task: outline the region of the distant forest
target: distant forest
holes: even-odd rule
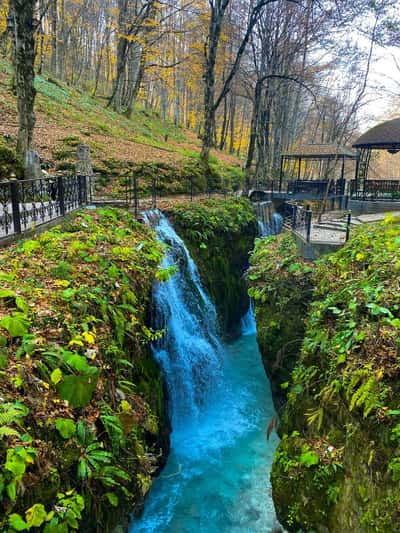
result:
[[[246,170],[261,178],[277,174],[281,152],[300,143],[346,143],[357,130],[359,113],[363,106],[374,46],[399,45],[399,27],[396,18],[396,2],[392,0],[278,0],[64,0],[0,0],[0,32],[2,53],[17,62],[26,61],[18,51],[18,31],[34,48],[34,69],[86,91],[104,100],[104,105],[129,116],[137,103],[178,125],[195,130],[202,140],[202,158],[206,163],[211,147],[244,157]],[[29,77],[25,72],[22,83],[17,83],[17,93]]]

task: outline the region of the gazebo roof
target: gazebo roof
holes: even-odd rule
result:
[[[396,118],[382,123],[372,128],[362,135],[353,145],[354,148],[364,148],[390,150],[391,149],[396,150],[400,149],[400,118]]]
[[[345,147],[332,144],[310,144],[306,145],[300,145],[295,151],[284,153],[281,155],[286,159],[298,159],[321,160],[328,160],[337,158],[340,159],[358,159],[358,154],[350,148]]]

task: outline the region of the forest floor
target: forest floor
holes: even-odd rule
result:
[[[100,170],[110,168],[120,168],[128,161],[136,164],[156,162],[178,167],[191,160],[198,160],[202,143],[193,131],[181,128],[168,121],[162,120],[153,110],[135,109],[130,119],[107,108],[105,99],[94,98],[82,91],[45,76],[37,76],[36,87],[38,92],[36,100],[36,125],[34,137],[34,147],[52,170],[62,170],[72,164],[76,145],[83,141],[90,146],[94,165]],[[0,59],[0,133],[13,141],[17,133],[17,121],[16,98],[12,88],[12,69],[6,61]],[[239,168],[242,163],[240,159],[226,153],[214,150],[212,154],[214,163],[222,168]]]

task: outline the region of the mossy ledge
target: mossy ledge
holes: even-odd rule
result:
[[[163,463],[169,449],[169,425],[165,413],[164,387],[160,372],[152,357],[149,344],[157,334],[150,329],[148,320],[153,279],[166,277],[158,269],[163,252],[153,233],[122,210],[103,209],[80,212],[64,223],[31,240],[25,240],[0,252],[0,459],[0,531],[88,532],[125,530],[130,512],[139,511],[154,476]]]
[[[279,519],[289,532],[348,533],[394,533],[398,531],[400,520],[400,368],[399,364],[400,296],[400,220],[389,218],[384,223],[360,227],[343,249],[318,261],[313,274],[315,289],[307,318],[304,338],[296,365],[288,382],[284,384],[288,391],[288,400],[281,419],[280,431],[282,438],[277,450],[272,472],[273,495]],[[268,255],[276,242],[264,244]],[[264,304],[259,300],[256,307],[261,308]],[[280,268],[275,275],[280,278]]]
[[[231,198],[224,200],[220,198],[198,202],[177,204],[167,212],[168,216],[173,220],[176,230],[187,246],[198,267],[202,281],[216,306],[222,332],[229,335],[235,334],[241,317],[245,314],[248,308],[248,300],[246,284],[243,275],[248,265],[249,253],[254,245],[254,239],[257,233],[257,221],[252,205],[247,199],[239,198]]]

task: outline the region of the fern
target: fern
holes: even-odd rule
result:
[[[111,415],[102,415],[101,420],[110,439],[113,451],[117,453],[121,447],[125,446],[125,438],[123,425],[118,417]]]
[[[6,403],[0,406],[0,426],[8,426],[14,423],[18,425],[21,421],[21,419],[27,415],[29,411],[23,404],[18,402],[14,403]]]
[[[363,407],[363,415],[365,419],[373,409],[377,407],[379,401],[380,391],[379,383],[376,380],[374,376],[370,376],[366,381],[364,381],[352,396],[349,408],[351,412],[355,407]]]
[[[323,406],[314,410],[308,410],[306,413],[307,423],[310,427],[316,423],[318,432],[321,428],[323,420],[324,412]]]
[[[20,438],[20,433],[14,429],[10,427],[6,426],[1,426],[0,429],[0,439],[3,439],[4,437],[11,436],[15,436],[19,438]]]

